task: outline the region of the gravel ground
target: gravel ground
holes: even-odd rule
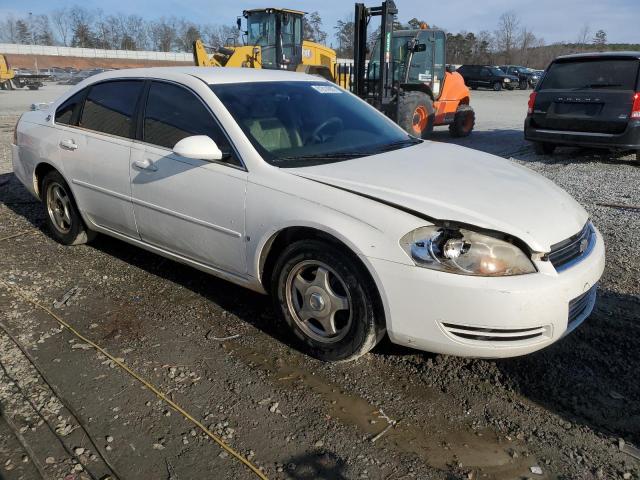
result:
[[[459,479],[639,479],[640,463],[629,453],[640,441],[640,390],[637,340],[640,336],[640,260],[630,251],[640,236],[640,211],[599,206],[605,203],[640,205],[640,170],[629,157],[574,149],[561,149],[552,157],[536,157],[521,136],[527,92],[474,92],[472,101],[478,118],[474,135],[455,143],[498,154],[535,170],[559,184],[583,204],[606,239],[607,262],[594,315],[576,332],[545,350],[525,357],[498,361],[463,359],[403,349],[384,341],[372,353],[350,364],[327,365],[308,358],[291,348],[289,336],[263,297],[102,235],[89,246],[69,248],[58,245],[43,230],[43,211],[11,174],[9,142],[17,116],[34,101],[47,101],[61,93],[63,87],[47,86],[38,92],[0,91],[0,237],[31,229],[33,233],[0,243],[0,279],[16,284],[156,385],[273,478],[308,479],[384,478]],[[0,285],[0,319],[44,374],[40,375],[6,335],[0,334],[0,371],[13,379],[0,381],[0,456],[0,478],[38,478],[31,464],[38,463],[53,478],[102,478],[109,469],[115,478],[155,479],[215,478],[252,478],[251,474],[159,399],[46,315]],[[7,431],[22,431],[32,453],[27,454]],[[374,442],[370,440],[384,430],[390,418],[400,423]],[[434,140],[451,142],[445,130],[437,129]],[[229,335],[240,335],[232,340],[218,340]]]

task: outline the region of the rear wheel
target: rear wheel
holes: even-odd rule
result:
[[[399,97],[398,116],[398,124],[409,133],[419,138],[427,137],[433,130],[435,116],[433,102],[429,96],[422,92],[407,92]]]
[[[536,154],[539,155],[550,155],[555,151],[556,145],[551,143],[545,142],[535,142],[534,145],[534,149]]]
[[[69,188],[65,180],[57,171],[53,170],[46,175],[42,181],[41,196],[46,215],[46,222],[55,240],[65,245],[76,245],[86,243],[95,237],[95,232],[87,229],[83,222]]]
[[[475,124],[475,113],[471,106],[464,104],[459,105],[455,114],[453,122],[449,126],[449,132],[452,137],[467,137],[472,131]]]
[[[374,347],[384,333],[384,323],[375,286],[356,259],[334,244],[317,240],[300,240],[286,248],[277,263],[272,285],[276,306],[299,341],[302,349],[311,356],[326,361],[339,361],[352,360],[366,353]]]

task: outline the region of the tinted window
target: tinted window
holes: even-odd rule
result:
[[[132,118],[143,85],[143,81],[114,81],[97,84],[91,87],[83,108],[80,126],[92,130],[123,137],[131,137]]]
[[[640,63],[637,59],[592,59],[558,62],[553,63],[545,75],[540,89],[579,89],[583,88],[596,89],[635,90],[638,73],[638,67]]]
[[[153,82],[150,87],[144,119],[144,126],[143,141],[172,149],[179,140],[192,135],[206,135],[213,139],[223,152],[231,152],[230,146],[223,132],[211,114],[198,97],[184,88],[169,83]],[[239,164],[235,158],[230,158],[228,162]]]
[[[82,90],[65,101],[56,111],[55,118],[55,122],[60,124],[71,125],[77,124],[77,113],[78,113],[85,94],[85,90]]]

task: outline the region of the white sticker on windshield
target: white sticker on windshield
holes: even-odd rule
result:
[[[317,85],[313,85],[310,87],[314,89],[317,91],[322,94],[338,94],[342,93],[342,91],[336,87],[332,86]]]

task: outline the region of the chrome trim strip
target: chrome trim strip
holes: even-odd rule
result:
[[[611,134],[595,132],[587,132],[569,131],[565,131],[542,129],[534,130],[539,133],[556,134],[568,135],[587,136],[606,137],[604,138],[614,137],[618,134]]]
[[[97,191],[122,200],[131,201],[130,196],[126,195],[91,184],[77,179],[72,179],[72,183],[92,190]]]
[[[208,228],[236,238],[241,238],[242,234],[238,232],[201,220],[159,206],[132,197],[131,200],[134,204],[155,210],[162,213]]]
[[[77,185],[94,190],[119,199],[131,202],[137,205],[149,208],[189,222],[215,230],[227,235],[237,238],[241,238],[242,234],[238,232],[207,222],[182,214],[170,210],[141,200],[137,199],[100,187],[75,179],[71,182]]]

